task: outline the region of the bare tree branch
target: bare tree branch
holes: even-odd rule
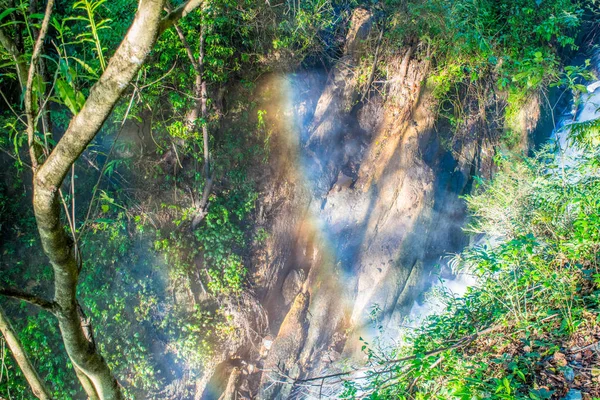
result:
[[[23,61],[23,56],[19,50],[16,44],[6,33],[1,27],[0,30],[0,43],[11,56],[15,63],[19,83],[22,89],[24,89],[26,85],[27,75],[27,66],[24,60]]]
[[[42,400],[48,400],[52,398],[51,393],[36,371],[24,350],[19,339],[3,311],[2,307],[0,307],[0,331],[4,337],[13,355],[31,388],[36,397]]]
[[[57,306],[58,305],[54,302],[26,292],[10,288],[0,288],[0,295],[24,301],[42,308],[43,309],[52,313],[55,313]]]
[[[503,327],[502,325],[498,325],[483,330],[462,338],[460,339],[453,345],[433,350],[420,355],[413,355],[397,359],[386,361],[377,365],[354,369],[349,371],[325,375],[308,378],[299,378],[293,379],[293,383],[303,383],[352,375],[362,372],[372,372],[368,375],[379,375],[385,373],[392,372],[394,369],[387,368],[383,370],[376,370],[376,368],[393,366],[393,365],[412,360],[419,356],[428,357],[440,354],[444,352],[466,346],[471,343],[479,337],[483,335],[491,333]]]
[[[183,33],[181,29],[177,23],[174,23],[174,27],[183,45],[186,50],[187,55],[194,69],[198,74],[199,72],[199,66],[194,56],[190,46]]]
[[[194,231],[207,214],[209,196],[210,196],[214,180],[211,171],[209,144],[209,137],[207,123],[208,116],[207,105],[207,89],[206,82],[203,77],[204,69],[204,52],[206,32],[205,25],[203,22],[200,29],[199,50],[198,60],[195,59],[193,52],[184,34],[178,25],[174,22],[174,26],[181,41],[186,51],[188,57],[196,73],[194,94],[196,101],[195,107],[191,111],[188,116],[188,129],[193,130],[198,118],[202,117],[202,127],[203,143],[204,161],[203,170],[206,181],[203,192],[201,201],[197,208],[197,213],[193,218],[191,226]]]
[[[31,161],[34,172],[37,168],[40,154],[40,148],[35,142],[34,138],[35,132],[35,123],[33,103],[32,98],[33,82],[37,66],[37,62],[41,54],[42,46],[46,36],[52,11],[54,0],[48,0],[43,20],[33,51],[29,67],[25,92],[25,104],[27,123],[28,144],[30,153]]]
[[[189,0],[171,12],[161,20],[158,33],[160,35],[167,29],[171,27],[175,22],[184,17],[202,4],[204,0]]]

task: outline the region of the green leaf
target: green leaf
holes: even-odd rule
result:
[[[86,99],[84,95],[81,91],[78,91],[76,94],[76,102],[79,110],[81,110],[83,107],[86,101]]]
[[[76,57],[71,56],[70,58],[74,60],[79,64],[89,73],[94,77],[98,77],[98,75],[96,71],[86,63],[78,58]]]
[[[9,8],[0,13],[0,21],[13,12],[17,10],[17,8]]]
[[[75,91],[72,86],[67,83],[64,79],[57,79],[56,84],[57,93],[62,101],[69,109],[74,116],[79,112],[80,108]]]

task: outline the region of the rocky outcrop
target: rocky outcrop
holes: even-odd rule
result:
[[[361,58],[366,52],[366,42],[370,34],[373,23],[373,17],[371,13],[363,9],[356,9],[352,17],[343,55],[336,63],[329,75],[326,85],[318,100],[312,116],[312,121],[309,126],[302,129],[308,136],[305,143],[302,143],[307,163],[314,163],[308,171],[312,191],[319,196],[325,195],[329,190],[342,166],[349,172],[350,164],[358,161],[360,150],[365,138],[357,134],[358,127],[350,114],[359,97],[357,90],[358,80],[356,70]]]
[[[302,287],[304,280],[304,272],[295,269],[290,271],[284,281],[282,288],[282,295],[286,305],[289,305],[294,300],[296,296],[300,291]]]
[[[239,367],[234,367],[231,372],[228,381],[227,385],[224,392],[219,398],[219,400],[235,400],[239,399],[237,388],[240,384],[241,378],[241,371]]]
[[[287,398],[293,389],[293,385],[281,384],[278,382],[289,380],[290,377],[299,377],[302,371],[302,367],[297,361],[299,353],[303,346],[306,335],[305,326],[310,297],[307,293],[299,293],[296,297],[293,304],[283,322],[280,328],[276,338],[264,363],[263,372],[260,385],[260,391],[258,397],[264,399]]]
[[[285,76],[272,76],[265,80],[260,97],[273,131],[270,167],[264,175],[264,189],[257,219],[270,233],[265,246],[255,253],[254,278],[261,301],[269,315],[269,327],[275,338],[257,362],[263,371],[256,388],[259,398],[303,398],[311,396],[311,388],[293,384],[293,378],[317,375],[337,370],[343,358],[361,362],[359,337],[370,338],[375,332],[368,314],[379,309],[378,322],[392,338],[415,302],[436,279],[438,272],[447,277],[449,271],[436,269],[446,254],[460,251],[468,242],[462,231],[466,210],[460,196],[469,191],[475,173],[489,174],[492,167],[493,148],[474,117],[449,144],[443,139],[452,134],[436,119],[435,100],[425,83],[430,67],[426,51],[412,45],[384,55],[389,78],[362,104],[356,78],[360,62],[376,35],[372,14],[359,8],[352,17],[343,56],[327,76],[308,72]],[[335,394],[336,387],[322,387],[320,396]]]

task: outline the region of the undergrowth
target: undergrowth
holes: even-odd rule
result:
[[[469,121],[477,116],[481,125],[497,133],[495,140],[511,147],[520,142],[520,130],[519,122],[524,105],[533,98],[544,99],[544,92],[550,84],[559,80],[563,59],[578,48],[577,39],[580,26],[586,21],[585,12],[597,7],[594,3],[569,0],[536,1],[532,0],[461,0],[457,1],[417,0],[410,1],[388,0],[385,4],[389,15],[386,34],[388,47],[392,53],[412,46],[415,50],[415,54],[429,62],[428,82],[439,102],[439,112],[454,128],[454,135],[469,129]]]
[[[570,134],[572,145],[580,151],[569,159],[550,145],[531,159],[504,157],[500,162],[500,172],[490,181],[481,181],[477,194],[466,198],[473,217],[469,230],[486,238],[452,260],[455,269],[475,276],[478,283],[459,296],[441,288],[437,296],[443,307],[442,311],[425,318],[419,329],[407,331],[402,345],[390,351],[380,351],[367,346],[371,368],[364,378],[346,383],[345,397],[420,399],[538,399],[563,398],[570,389],[579,391],[585,399],[600,398],[599,357],[595,347],[600,339],[600,272],[598,268],[600,244],[600,151],[597,121],[574,126]]]

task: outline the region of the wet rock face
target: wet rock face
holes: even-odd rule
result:
[[[336,64],[330,73],[325,87],[318,100],[311,123],[308,129],[308,140],[304,143],[306,162],[316,164],[310,171],[313,191],[319,196],[325,195],[336,178],[337,172],[357,157],[360,146],[362,132],[356,132],[359,128],[349,113],[358,100],[359,94],[356,90],[358,82],[355,70],[366,49],[365,43],[371,32],[373,15],[365,9],[357,9],[353,14],[346,40],[344,54]]]
[[[331,190],[329,193],[333,191],[338,192],[345,189],[349,189],[354,183],[354,179],[351,177],[347,175],[342,171],[340,171],[337,179],[333,185]]]
[[[291,392],[293,385],[285,385],[276,383],[289,377],[299,377],[303,369],[297,361],[298,355],[303,346],[306,335],[306,320],[310,296],[306,293],[299,293],[294,300],[291,308],[281,326],[276,338],[272,344],[268,354],[263,364],[263,371],[258,398],[265,399],[287,398]]]
[[[290,384],[273,384],[274,380],[313,376],[337,370],[340,359],[349,358],[361,362],[360,337],[368,338],[375,333],[368,315],[375,306],[380,310],[379,322],[391,338],[417,299],[437,279],[436,266],[444,255],[460,251],[467,242],[461,230],[466,210],[460,196],[468,192],[472,175],[486,169],[493,153],[474,127],[448,148],[443,145],[436,127],[433,97],[423,85],[429,70],[428,57],[416,57],[416,48],[408,47],[387,56],[388,80],[381,89],[385,96],[374,95],[361,107],[353,107],[359,95],[355,79],[358,62],[366,50],[364,44],[372,31],[372,17],[367,11],[358,9],[352,19],[343,58],[330,72],[326,80],[302,74],[287,77],[270,89],[286,91],[288,102],[279,109],[268,110],[267,117],[272,118],[274,151],[261,205],[267,230],[271,233],[264,251],[257,260],[255,274],[262,302],[269,314],[269,326],[274,339],[257,364],[263,368],[258,398],[310,398],[311,390]],[[322,396],[335,396],[336,388],[323,388]],[[281,104],[270,100],[265,104]]]
[[[284,281],[282,288],[282,295],[286,305],[289,305],[295,299],[296,295],[300,292],[302,285],[304,281],[304,272],[295,269],[290,271]]]

